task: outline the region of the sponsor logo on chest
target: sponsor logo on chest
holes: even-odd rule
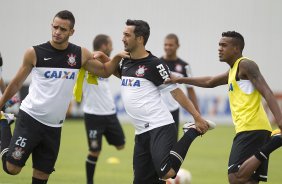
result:
[[[122,79],[122,81],[121,85],[123,86],[136,87],[140,87],[141,85],[140,86],[141,81],[137,79]]]
[[[55,71],[47,71],[44,73],[44,77],[50,79],[50,78],[54,78],[59,79],[59,78],[64,79],[70,79],[74,80],[76,72],[75,74],[75,72],[65,71],[59,71],[53,70]]]

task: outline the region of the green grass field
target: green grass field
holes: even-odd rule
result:
[[[188,169],[192,174],[192,184],[227,184],[227,162],[233,136],[234,136],[234,130],[233,126],[218,126],[216,129],[209,132],[201,138],[196,139],[190,148],[182,167]],[[85,162],[87,151],[86,137],[83,122],[82,120],[67,120],[64,125],[62,133],[62,138],[61,147],[56,167],[56,171],[51,175],[48,183],[53,184],[86,184],[85,173]],[[98,164],[95,175],[95,184],[128,184],[132,183],[133,174],[132,167],[132,163],[134,132],[133,126],[130,124],[122,124],[126,135],[126,148],[121,151],[117,151],[114,147],[110,146],[104,140],[103,149]],[[15,176],[10,176],[4,173],[1,167],[0,171],[0,184],[31,184],[32,168],[30,159],[19,175]],[[281,169],[282,159],[281,161],[282,152],[282,148],[273,153],[271,157],[269,169],[269,179],[268,183],[273,184],[281,184],[282,176]],[[108,164],[106,160],[110,157],[116,157],[120,160],[120,164]]]

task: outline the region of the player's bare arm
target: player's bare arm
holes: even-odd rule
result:
[[[195,123],[199,132],[204,134],[208,129],[208,126],[206,122],[201,116],[200,114],[196,109],[193,104],[187,97],[183,92],[181,89],[178,88],[172,91],[171,92],[171,93],[173,97],[184,109],[192,115],[195,121]]]
[[[108,77],[115,72],[122,58],[127,57],[128,57],[127,53],[126,52],[122,52],[116,55],[111,59],[113,60],[108,59],[108,58],[104,53],[100,52],[96,52],[95,51],[94,56],[91,52],[84,48],[82,48],[82,65],[85,69],[94,74],[99,76],[107,78]],[[102,61],[102,62],[100,61],[101,59]]]
[[[3,94],[5,90],[6,86],[4,81],[2,77],[0,80],[0,89],[2,93]]]
[[[0,106],[1,110],[7,100],[14,96],[19,90],[22,86],[24,82],[30,73],[33,67],[35,66],[36,62],[36,56],[35,52],[33,48],[29,48],[25,53],[24,55],[23,62],[15,77],[14,77],[5,90],[3,95],[1,99],[0,100]]]
[[[183,83],[192,85],[200,87],[208,88],[212,88],[218,86],[223,85],[228,83],[228,71],[224,73],[216,76],[195,77],[177,77],[171,76],[171,79],[168,79],[164,82],[167,83]]]
[[[200,108],[199,110],[198,102],[197,98],[196,93],[193,87],[189,87],[188,89],[187,87],[187,93],[189,97],[189,98],[192,102],[194,105],[197,111],[200,113]]]
[[[261,94],[265,99],[268,105],[276,120],[276,122],[281,130],[282,130],[282,113],[280,109],[276,99],[272,91],[265,80],[260,71],[258,66],[255,62],[247,60],[242,60],[239,65],[239,70],[238,77],[241,79],[245,79],[250,80],[255,87]]]

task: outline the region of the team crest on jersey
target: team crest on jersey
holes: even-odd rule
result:
[[[15,151],[12,153],[12,157],[16,160],[20,160],[21,159],[23,154],[24,154],[24,152],[21,147],[15,147]]]
[[[96,140],[92,140],[91,143],[91,148],[95,149],[96,148],[98,147],[98,141]]]
[[[135,72],[136,76],[141,77],[143,77],[145,73],[145,71],[148,69],[143,65],[141,66],[139,66],[138,70]]]
[[[177,64],[175,67],[175,71],[176,71],[180,73],[181,73],[183,69],[182,66],[183,65]]]
[[[67,61],[70,66],[75,66],[76,65],[76,61],[75,58],[76,60],[76,55],[74,54],[70,54],[66,55],[68,56],[68,61]]]

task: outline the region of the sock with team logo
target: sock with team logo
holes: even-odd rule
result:
[[[32,177],[32,184],[47,184],[48,180],[43,180]]]
[[[192,128],[188,130],[179,141],[175,144],[173,148],[170,152],[170,156],[171,166],[174,170],[177,173],[181,165],[184,160],[190,146],[194,139],[200,135],[200,134],[196,129]]]
[[[2,119],[1,121],[0,119],[1,136],[1,154],[0,154],[2,159],[3,169],[6,173],[11,174],[7,169],[6,162],[6,156],[9,150],[9,146],[11,138],[12,138],[11,129],[6,119]]]
[[[95,171],[96,163],[98,159],[98,157],[93,157],[95,156],[88,155],[86,162],[86,170],[87,180],[87,184],[94,184],[94,179],[93,179]]]
[[[267,160],[270,154],[271,153],[275,150],[282,146],[282,139],[280,135],[276,135],[278,136],[272,136],[270,141],[260,148],[260,149],[255,155],[256,158],[261,161]]]

